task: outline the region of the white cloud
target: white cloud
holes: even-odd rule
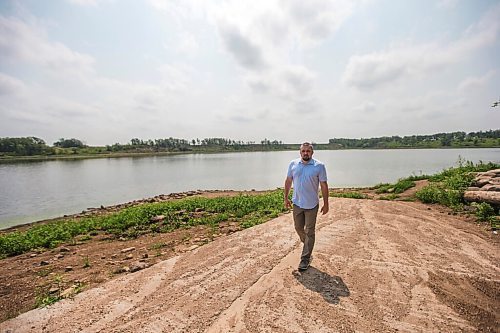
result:
[[[346,19],[350,17],[356,5],[356,1],[342,0],[325,1],[323,0],[311,0],[307,1],[297,0],[284,0],[280,2],[284,7],[289,19],[289,23],[296,35],[296,37],[301,45],[307,45],[316,43],[330,37],[342,24]]]
[[[375,112],[377,108],[375,103],[370,101],[367,101],[358,106],[354,108],[354,111],[357,113],[365,114]]]
[[[462,92],[466,92],[471,90],[474,89],[480,89],[490,82],[496,73],[496,71],[492,70],[479,77],[469,77],[465,79],[459,84],[458,89],[458,90]]]
[[[437,7],[439,8],[448,9],[455,9],[458,4],[460,0],[439,0],[437,3]]]
[[[177,49],[179,53],[192,57],[194,56],[198,53],[199,49],[199,44],[195,37],[192,33],[186,32],[182,32],[179,36]]]
[[[78,5],[87,6],[97,6],[99,1],[100,0],[66,0],[70,3]]]
[[[25,85],[22,81],[18,79],[0,72],[0,96],[13,96],[18,95],[25,89]]]
[[[485,15],[479,23],[470,27],[460,39],[448,43],[438,42],[419,44],[408,44],[394,46],[385,51],[381,51],[351,56],[344,72],[342,80],[345,84],[358,88],[370,90],[391,83],[413,78],[420,78],[444,69],[461,61],[474,51],[493,44],[496,40],[500,26],[500,6],[496,6],[492,11]]]
[[[75,5],[87,7],[96,7],[100,5],[101,3],[106,2],[111,2],[116,0],[65,0],[68,2]]]
[[[67,74],[68,71],[72,74],[93,72],[94,59],[91,56],[74,51],[67,47],[62,43],[49,41],[44,32],[44,26],[35,22],[29,24],[17,18],[0,16],[0,58],[3,61],[13,63],[20,61],[29,64],[41,66],[54,74],[59,73]]]

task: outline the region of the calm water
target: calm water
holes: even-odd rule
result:
[[[200,189],[213,189],[256,190],[282,187],[289,161],[299,156],[297,152],[260,152],[213,154],[194,154],[154,157],[97,159],[69,161],[55,161],[9,164],[0,164],[0,228],[78,212],[90,207],[115,204],[156,195]],[[431,174],[455,165],[460,157],[475,162],[500,161],[500,149],[451,149],[447,150],[366,150],[316,151],[314,157],[326,163],[330,187],[349,187],[370,186],[383,182],[395,182],[398,178],[422,174]]]

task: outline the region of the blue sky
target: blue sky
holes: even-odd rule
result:
[[[37,136],[51,144],[60,138],[76,137],[91,145],[125,143],[135,136],[142,139],[172,137],[185,139],[219,137],[258,142],[264,138],[293,142],[325,142],[334,137],[354,138],[393,135],[430,134],[439,132],[499,129],[500,108],[490,108],[500,97],[500,2],[481,0],[404,0],[313,0],[241,1],[151,0],[145,1],[92,0],[8,1],[0,2],[0,137]]]

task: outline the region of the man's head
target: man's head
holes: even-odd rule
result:
[[[300,147],[300,154],[302,161],[307,162],[312,158],[313,152],[313,145],[308,142],[304,142]]]

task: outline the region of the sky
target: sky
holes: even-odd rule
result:
[[[307,141],[326,143],[331,138],[362,138],[461,131],[468,132],[500,128],[500,107],[490,107],[500,96],[500,1],[476,0],[225,0],[215,1],[187,0],[29,0],[23,1],[1,0],[0,5],[0,137],[36,136],[51,144],[61,138],[77,138],[90,145],[128,143],[132,138],[149,139],[172,137],[186,139],[217,137],[259,142],[265,138],[290,143]]]

